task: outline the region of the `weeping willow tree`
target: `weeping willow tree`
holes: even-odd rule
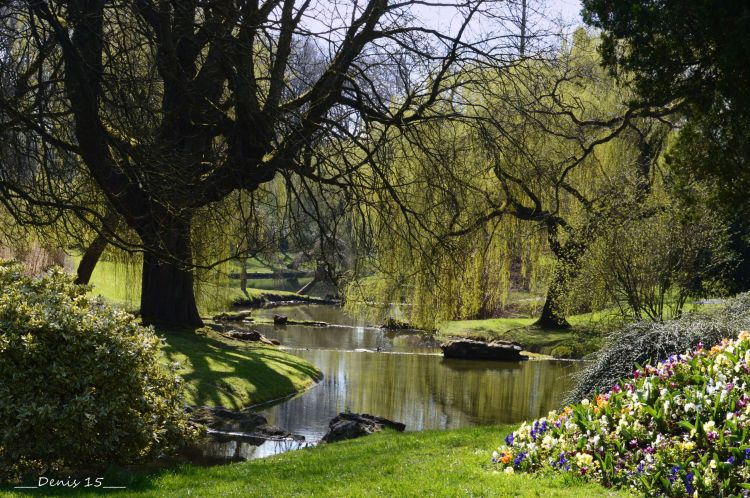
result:
[[[0,89],[0,123],[17,128],[19,137],[31,137],[46,150],[73,155],[77,173],[91,182],[137,238],[135,250],[142,253],[141,317],[148,323],[193,327],[201,324],[194,293],[196,261],[192,228],[207,211],[239,191],[254,192],[280,176],[289,175],[342,188],[362,178],[358,165],[307,163],[304,150],[314,145],[360,147],[362,155],[372,155],[377,140],[363,140],[372,124],[398,128],[439,117],[436,108],[451,109],[459,80],[446,85],[448,76],[477,64],[504,64],[502,37],[488,29],[509,2],[497,0],[430,2],[431,10],[454,19],[450,26],[435,26],[417,14],[424,1],[285,0],[224,2],[166,1],[111,2],[88,1],[4,2],[0,6],[0,71],[9,76]],[[113,235],[117,232],[100,228],[105,209],[83,210],[79,199],[41,183],[17,183],[10,173],[1,187],[4,202],[71,210],[95,232]],[[300,56],[306,43],[324,55],[314,71],[306,72]],[[35,163],[40,176],[49,175],[45,163]],[[385,84],[380,76],[384,71],[396,74]],[[12,171],[16,164],[0,163],[0,167]],[[371,172],[379,166],[368,161]]]
[[[560,301],[579,272],[582,258],[607,224],[638,211],[656,187],[656,162],[671,125],[663,119],[671,109],[629,108],[629,95],[599,66],[595,49],[597,42],[581,30],[575,33],[571,47],[562,47],[554,57],[520,60],[515,66],[487,72],[465,89],[465,98],[473,104],[470,118],[411,129],[381,160],[394,163],[404,202],[370,213],[375,243],[362,277],[349,286],[349,305],[379,304],[381,313],[392,303],[401,304],[400,313],[415,324],[429,327],[442,320],[489,315],[507,300],[512,287],[547,293],[538,323],[546,327],[567,327]]]

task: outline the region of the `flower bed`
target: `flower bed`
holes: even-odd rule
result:
[[[708,350],[701,345],[692,353],[673,356],[655,366],[648,365],[634,372],[632,378],[621,381],[608,392],[563,409],[531,423],[526,423],[505,438],[505,444],[493,453],[492,461],[506,472],[567,472],[611,486],[630,486],[649,496],[701,496],[738,495],[750,489],[750,397],[747,392],[750,387],[750,334],[742,331],[736,340],[725,340]]]

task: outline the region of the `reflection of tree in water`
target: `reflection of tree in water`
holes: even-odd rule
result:
[[[372,353],[356,353],[340,351],[300,351],[301,355],[322,369],[325,375],[321,385],[304,395],[270,410],[269,418],[273,423],[293,432],[323,434],[331,417],[346,409],[378,415],[406,423],[408,430],[452,428],[483,424],[515,422],[540,416],[557,407],[565,391],[572,384],[569,376],[577,366],[571,362],[531,361],[515,364],[460,360],[443,360],[440,356],[428,355]]]

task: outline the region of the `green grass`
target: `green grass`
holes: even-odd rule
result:
[[[533,325],[537,318],[498,318],[471,320],[460,320],[445,322],[439,325],[436,337],[444,341],[452,338],[461,337],[485,340],[505,340],[519,342],[530,352],[568,358],[580,358],[595,351],[600,347],[608,331],[624,323],[623,317],[614,310],[607,310],[567,317],[571,327],[563,330],[541,328]],[[686,305],[683,312],[710,313],[721,308],[721,305]]]
[[[165,337],[167,344],[164,349],[168,361],[177,362],[181,365],[180,374],[185,380],[188,393],[188,402],[193,405],[219,405],[231,408],[239,408],[276,399],[304,390],[314,383],[321,375],[319,370],[303,359],[272,347],[258,346],[231,340],[207,329],[206,333],[199,335],[190,331],[157,330],[158,334]],[[110,301],[127,309],[138,309],[140,275],[135,268],[129,270],[126,265],[100,260],[92,276],[93,294],[101,295]],[[261,296],[269,292],[253,289],[254,295]],[[294,294],[280,291],[276,294],[291,298]]]
[[[179,373],[185,381],[189,404],[223,406],[230,408],[239,408],[272,400],[296,393],[311,386],[322,375],[318,369],[303,359],[270,346],[257,346],[231,340],[207,329],[201,329],[201,335],[190,331],[156,331],[167,340],[164,349],[167,360],[181,364]]]
[[[579,480],[570,476],[537,477],[521,474],[508,475],[494,470],[489,461],[491,452],[514,427],[501,426],[439,431],[412,432],[402,434],[387,432],[361,438],[242,463],[206,468],[187,466],[157,471],[153,473],[109,472],[104,484],[126,486],[128,491],[111,494],[118,497],[213,497],[256,496],[260,497],[313,496],[320,497],[473,496],[530,497],[613,497],[630,495]],[[95,496],[95,491],[86,492],[79,490],[76,496]]]
[[[596,350],[600,345],[606,330],[617,322],[612,316],[602,313],[575,315],[569,318],[570,328],[562,330],[541,328],[533,325],[537,318],[498,318],[478,320],[466,320],[446,322],[438,327],[437,338],[443,341],[453,337],[463,337],[487,340],[505,340],[519,342],[528,352],[547,354],[558,357],[566,357],[579,358]]]

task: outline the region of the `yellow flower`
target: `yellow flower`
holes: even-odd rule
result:
[[[577,453],[575,458],[579,467],[586,467],[590,466],[593,460],[593,456],[589,454],[585,453]]]

